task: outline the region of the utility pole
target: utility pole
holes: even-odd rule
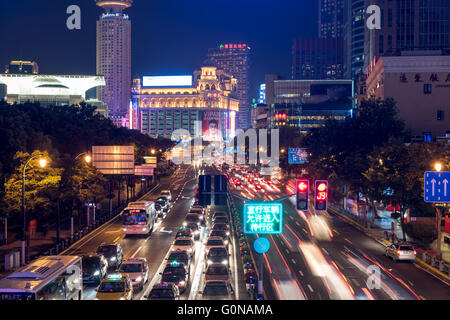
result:
[[[439,207],[435,205],[434,206],[436,211],[437,225],[437,242],[436,249],[439,259],[441,259],[441,225],[442,213]]]

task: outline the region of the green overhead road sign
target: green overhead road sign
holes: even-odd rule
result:
[[[283,207],[282,203],[245,203],[244,206],[244,234],[282,234],[282,229]]]

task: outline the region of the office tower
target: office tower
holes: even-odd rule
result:
[[[297,80],[324,80],[343,79],[343,42],[342,38],[331,38],[327,39],[323,38],[295,38],[293,42],[293,56],[292,79]]]
[[[422,51],[439,50],[445,53],[450,49],[450,6],[448,0],[400,0],[394,1],[366,0],[366,6],[373,4],[380,6],[381,10],[381,29],[377,30],[370,30],[366,28],[365,34],[364,67],[366,71],[374,62],[379,56],[389,56],[400,55],[402,51]]]
[[[332,38],[343,37],[344,33],[344,0],[319,0],[319,38]]]
[[[365,22],[364,16],[366,8],[365,4],[365,0],[345,0],[344,19],[344,74],[346,79],[352,79],[356,81],[359,75],[363,73],[364,67],[364,52]]]
[[[133,0],[117,0],[113,1],[101,0],[96,0],[97,6],[102,7],[105,11],[97,22],[97,74],[105,76],[106,85],[104,88],[100,88],[97,92],[98,99],[103,101],[107,107],[110,116],[117,116],[122,117],[126,115],[128,108],[131,95],[131,23],[128,16],[122,12],[125,9],[131,7]]]
[[[249,88],[249,63],[250,47],[246,44],[222,44],[216,48],[212,48],[208,50],[208,56],[217,66],[219,68],[230,74],[237,79],[237,96],[239,100],[238,124],[240,129],[249,129],[251,124],[250,113]]]

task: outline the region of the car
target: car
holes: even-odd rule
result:
[[[203,215],[203,217],[206,213],[206,209],[202,207],[196,206],[194,206],[190,208],[189,213],[195,213],[201,215]]]
[[[122,264],[119,271],[128,275],[132,282],[133,287],[142,290],[147,282],[149,278],[148,265],[146,258],[130,258],[125,261]]]
[[[165,218],[166,214],[166,211],[165,213],[164,208],[161,203],[157,202],[155,204],[155,208],[158,218]]]
[[[164,282],[154,285],[147,298],[149,300],[178,300],[180,296],[180,293],[178,287],[173,283],[167,283]]]
[[[123,256],[123,251],[121,245],[118,243],[112,243],[110,244],[102,244],[98,247],[97,252],[98,254],[102,254],[107,260],[108,264],[108,268],[114,267],[115,268],[119,268],[122,262]]]
[[[228,217],[228,214],[226,212],[222,211],[216,211],[215,213],[214,211],[213,218],[213,219],[217,217]]]
[[[184,220],[183,226],[186,226],[188,222],[189,223],[197,223],[198,226],[201,226],[202,221],[204,221],[204,217],[196,214],[187,214]]]
[[[184,227],[180,229],[179,229],[176,234],[175,238],[193,238],[194,236],[194,234],[190,228]]]
[[[218,230],[223,231],[228,235],[226,236],[230,236],[230,229],[228,225],[229,224],[223,223],[215,223],[213,226],[212,230]]]
[[[96,300],[132,300],[133,292],[133,286],[131,280],[127,274],[119,274],[108,274],[106,278],[101,282],[97,290],[96,288],[97,293],[95,299]]]
[[[227,281],[225,282],[230,283],[231,279],[230,278],[231,271],[229,270],[228,266],[221,263],[213,263],[208,265],[204,273],[205,277],[204,279],[205,281],[214,280]]]
[[[224,241],[227,240],[229,241],[229,237],[226,233],[225,231],[219,230],[212,230],[209,235],[209,237],[221,237]]]
[[[212,247],[208,252],[205,258],[206,267],[207,266],[213,264],[223,264],[228,266],[229,264],[229,257],[230,255],[226,249],[222,247]]]
[[[107,273],[108,263],[106,259],[103,255],[99,254],[90,254],[82,256],[83,284],[95,284],[97,287],[105,277]]]
[[[190,271],[191,262],[191,258],[187,251],[183,250],[177,250],[179,251],[174,251],[170,252],[169,256],[166,260],[169,262],[176,262],[183,263]]]
[[[168,200],[169,201],[173,200],[172,199],[171,191],[167,189],[163,190],[161,190],[160,195],[162,197],[166,197]]]
[[[185,227],[191,229],[194,235],[194,240],[199,240],[200,238],[200,228],[198,224],[196,223],[187,223]]]
[[[206,281],[203,290],[199,292],[202,296],[203,301],[204,300],[231,300],[234,293],[232,289],[230,284],[225,281]]]
[[[194,207],[200,207],[204,208],[204,206],[199,203],[201,202],[197,201],[193,201],[195,202],[191,205]]]
[[[188,214],[189,215],[197,215],[200,220],[200,224],[201,226],[205,226],[206,224],[206,211],[205,211],[201,209],[195,209],[191,208]]]
[[[225,241],[220,237],[209,237],[205,244],[205,254],[207,254],[210,249],[213,248],[219,247],[224,248],[226,249],[228,245],[228,240],[225,240]]]
[[[213,224],[218,223],[222,223],[229,224],[229,222],[228,217],[218,216],[220,217],[216,217],[212,219],[212,222]]]
[[[169,202],[166,197],[160,197],[156,199],[155,204],[159,204],[161,207],[162,212],[168,212],[169,208]]]
[[[416,252],[413,246],[409,244],[403,243],[405,244],[393,244],[390,246],[386,247],[385,251],[385,255],[391,258],[395,261],[401,261],[406,260],[411,262],[415,261],[416,256]]]
[[[164,270],[161,274],[161,282],[169,283],[173,283],[179,288],[180,292],[184,292],[189,282],[189,272],[187,268],[184,264],[177,262],[178,263],[172,262],[167,264]]]
[[[195,250],[195,244],[193,240],[189,238],[178,238],[177,240],[176,238],[172,245],[172,251],[183,250],[185,250],[191,257],[194,256]]]

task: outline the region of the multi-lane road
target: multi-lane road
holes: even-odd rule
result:
[[[297,211],[293,201],[295,197],[283,201],[284,213],[283,234],[265,236],[270,242],[270,250],[263,256],[265,276],[264,285],[267,299],[305,299],[320,300],[325,299],[398,300],[407,299],[450,299],[450,288],[446,285],[421,269],[419,265],[407,262],[395,262],[384,255],[385,247],[338,216],[326,212],[316,213],[312,207],[308,212]],[[262,197],[268,200],[282,197],[286,195],[282,186],[276,190],[266,185],[265,192],[256,193],[257,197]],[[242,211],[242,200],[235,199],[237,207]],[[251,243],[257,238],[249,236]],[[234,190],[239,193],[240,187]]]
[[[172,193],[172,200],[170,209],[166,216],[163,220],[158,220],[153,232],[149,237],[125,236],[122,230],[122,222],[119,216],[90,234],[73,245],[62,254],[67,255],[81,255],[95,252],[102,243],[120,243],[123,249],[124,260],[128,258],[146,258],[149,266],[149,280],[142,290],[134,294],[133,299],[145,299],[153,286],[161,281],[161,273],[166,265],[166,259],[171,251],[171,247],[176,233],[180,228],[194,200],[194,190],[198,182],[198,172],[193,167],[187,166],[178,169],[171,177],[163,178],[156,187],[144,196],[141,200],[155,200],[163,189],[170,189]],[[202,295],[198,293],[203,289],[204,281],[204,241],[209,233],[208,224],[206,228],[202,228],[200,240],[196,241],[195,256],[191,265],[190,278],[185,292],[181,294],[180,299],[200,300]],[[229,248],[231,256],[230,263],[232,286],[234,290],[233,299],[249,299],[244,290],[246,284],[242,284],[238,275],[241,268],[235,241],[232,240]],[[93,300],[96,294],[95,287],[84,286],[84,299]],[[213,205],[208,208],[211,213],[216,209]],[[210,169],[205,169],[207,175]],[[226,208],[219,208],[224,211]]]

